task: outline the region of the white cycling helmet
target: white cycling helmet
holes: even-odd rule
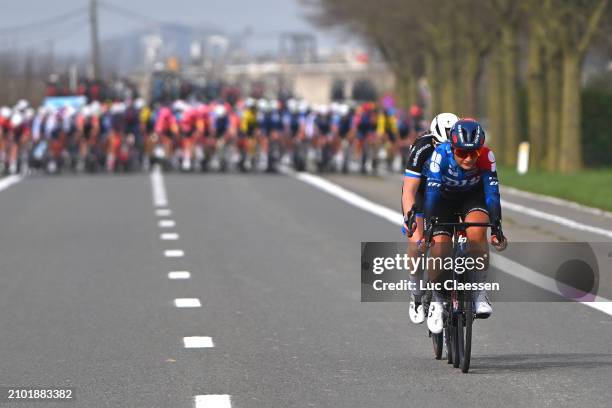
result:
[[[298,101],[292,98],[291,98],[287,100],[287,108],[289,112],[294,113],[298,111]]]
[[[139,110],[141,109],[145,106],[145,102],[143,98],[137,98],[134,102],[134,107]]]
[[[172,110],[179,112],[181,112],[185,111],[188,106],[187,103],[182,100],[177,100],[173,103],[172,108]]]
[[[349,114],[350,110],[350,108],[348,104],[344,103],[338,105],[338,114],[343,117]]]
[[[298,104],[298,109],[300,113],[305,114],[309,111],[310,107],[307,101],[305,100],[300,100]]]
[[[29,103],[28,101],[24,99],[20,99],[14,107],[13,109],[18,111],[22,111],[29,107]]]
[[[270,110],[270,105],[267,100],[263,99],[259,99],[257,103],[258,107],[258,110],[265,112],[269,112]]]
[[[63,116],[66,118],[70,118],[76,114],[76,109],[72,106],[69,105],[65,107],[63,111]]]
[[[92,116],[92,109],[89,105],[85,105],[81,108],[81,112],[82,116],[87,118],[91,116]]]
[[[102,108],[101,104],[97,101],[93,101],[89,106],[90,106],[92,115],[97,117],[98,115],[99,117],[102,112]]]
[[[339,113],[339,103],[338,103],[334,101],[330,105],[330,110],[332,114],[336,114]]]
[[[432,119],[430,126],[430,130],[439,143],[447,141],[451,129],[454,125],[459,119],[455,114],[451,113],[440,113]]]
[[[123,114],[125,111],[125,104],[121,102],[117,102],[113,103],[110,109],[111,114]]]
[[[4,107],[0,108],[0,116],[4,118],[10,118],[12,114],[12,110],[8,107],[6,106],[2,106]]]
[[[18,127],[22,125],[24,121],[24,119],[23,115],[19,112],[15,112],[11,117],[11,121],[10,122],[13,127]]]
[[[226,108],[223,104],[219,104],[215,106],[214,111],[216,117],[224,117],[226,114],[227,113]]]
[[[31,121],[35,116],[36,115],[36,111],[31,107],[29,107],[25,109],[24,116],[27,121]]]

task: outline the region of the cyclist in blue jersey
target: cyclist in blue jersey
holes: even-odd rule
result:
[[[439,222],[457,222],[457,213],[461,214],[465,222],[488,223],[494,224],[491,230],[491,244],[499,251],[505,249],[507,242],[502,231],[500,198],[494,153],[485,146],[485,132],[479,123],[473,120],[459,120],[452,128],[450,134],[450,142],[443,143],[436,147],[427,166],[427,181],[424,208],[426,234],[432,228],[434,244],[431,248],[430,256],[444,258],[447,254],[443,253],[449,249],[452,237],[452,230],[442,226],[432,226],[432,217],[436,217]],[[483,256],[488,250],[486,239],[486,227],[469,227],[466,231],[470,257]],[[430,305],[427,321],[428,327],[432,333],[440,333],[443,327],[442,316],[442,304],[438,293],[434,293],[434,298]],[[477,317],[486,318],[492,314],[492,308],[484,290],[475,295],[475,309]]]

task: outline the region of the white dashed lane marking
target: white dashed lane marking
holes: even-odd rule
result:
[[[189,279],[191,275],[190,276],[190,272],[186,271],[172,271],[168,273],[168,278],[171,279],[175,280],[182,279]]]
[[[161,219],[158,223],[159,227],[164,228],[170,228],[175,227],[176,224],[174,220],[166,219],[162,220]]]
[[[195,397],[195,408],[231,408],[231,400],[229,395],[199,395]]]
[[[197,298],[176,298],[174,302],[176,307],[179,308],[197,308],[201,307],[201,303],[199,299]]]
[[[153,203],[156,208],[155,213],[157,217],[168,217],[172,215],[172,210],[168,208],[168,201],[162,172],[157,165],[153,170],[150,177],[152,189]],[[194,404],[195,408],[231,408],[231,402],[230,395],[224,394],[209,394],[207,395],[196,395],[194,398]],[[215,347],[211,337],[201,336],[190,336],[188,337],[183,337],[184,348],[188,349],[209,348]],[[199,298],[178,298],[174,300],[174,305],[178,308],[199,308],[202,306]],[[169,271],[168,278],[172,280],[190,279],[191,275],[189,271]],[[170,249],[164,251],[164,256],[168,258],[178,258],[184,256],[184,251],[179,249]],[[160,239],[166,241],[174,241],[179,239],[179,234],[175,232],[166,232],[159,235]],[[176,222],[171,219],[160,219],[157,225],[161,228],[172,228],[176,226]],[[7,181],[0,180],[0,190],[20,180],[13,180]]]
[[[188,337],[183,337],[184,348],[210,348],[214,347],[214,345],[211,337],[199,336],[192,336]]]
[[[162,173],[160,169],[159,165],[156,165],[151,173],[150,179],[151,179],[152,190],[153,200],[155,207],[167,207],[168,203],[167,196]]]
[[[156,209],[156,215],[159,216],[168,216],[172,215],[172,211],[170,209],[164,208],[159,208],[161,209]]]
[[[164,251],[164,255],[165,257],[174,258],[183,257],[184,255],[184,251],[179,249],[175,249],[171,250],[166,250]]]

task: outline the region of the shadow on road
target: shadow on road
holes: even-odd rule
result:
[[[470,373],[477,374],[490,374],[496,372],[500,373],[517,372],[529,372],[562,368],[597,368],[601,367],[612,366],[612,354],[586,353],[553,353],[549,354],[508,354],[485,356],[472,356],[472,361]]]

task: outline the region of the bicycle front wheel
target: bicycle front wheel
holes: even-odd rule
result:
[[[472,329],[474,317],[473,308],[473,304],[470,298],[470,300],[464,302],[464,309],[463,318],[465,325],[463,332],[464,332],[464,350],[462,359],[461,364],[461,371],[466,374],[469,370],[471,357],[472,333]]]

